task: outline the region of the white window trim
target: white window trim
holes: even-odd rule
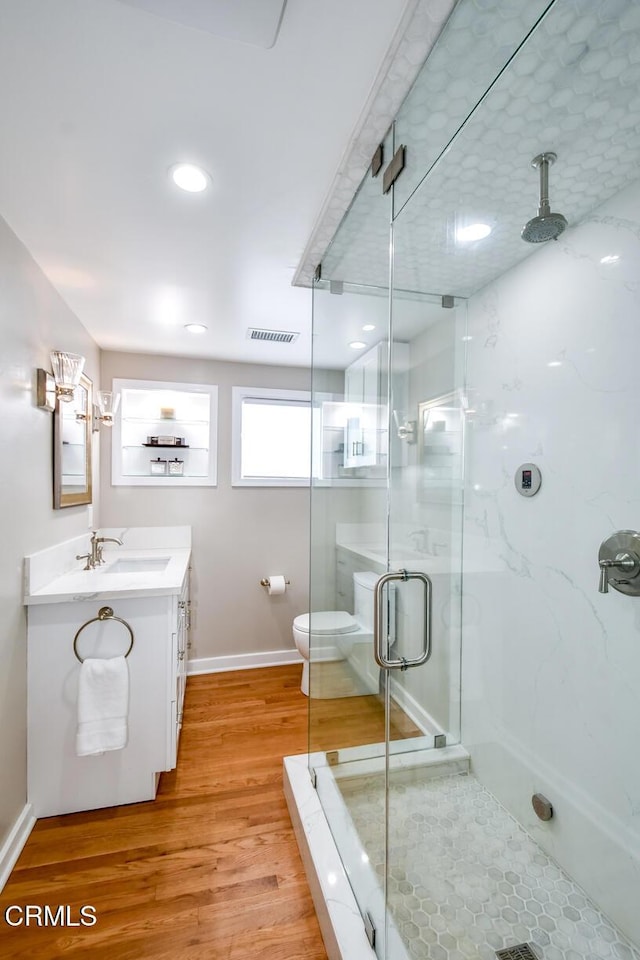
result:
[[[311,393],[307,391],[281,389],[262,387],[232,387],[232,486],[237,487],[310,487],[310,478],[273,477],[265,478],[242,478],[241,473],[241,445],[242,403],[246,399],[307,402],[311,407]],[[312,455],[309,451],[309,462]]]

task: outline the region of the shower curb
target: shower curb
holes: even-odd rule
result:
[[[367,939],[361,915],[321,806],[317,793],[312,784],[308,766],[308,754],[283,758],[283,785],[289,813],[305,870],[329,960],[378,960]]]

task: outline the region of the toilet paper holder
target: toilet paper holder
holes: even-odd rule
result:
[[[259,581],[261,585],[265,587],[268,587],[270,582],[268,578],[263,578]],[[285,585],[289,586],[291,582],[289,580],[285,579]]]

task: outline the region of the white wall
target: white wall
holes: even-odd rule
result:
[[[97,388],[99,371],[98,348],[43,275],[24,246],[0,218],[0,337],[0,383],[5,447],[0,478],[0,492],[3,511],[0,562],[0,620],[3,630],[0,639],[0,784],[0,847],[26,803],[26,616],[23,601],[23,556],[88,531],[89,513],[87,506],[52,510],[52,415],[36,407],[35,380],[37,366],[50,370],[49,350],[60,349],[83,354],[87,359],[86,372]],[[94,502],[100,492],[94,474]]]
[[[470,406],[478,411],[468,424],[465,505],[463,684],[463,743],[471,749],[475,771],[545,848],[573,875],[630,937],[640,940],[640,767],[637,760],[640,731],[640,598],[598,593],[598,551],[601,542],[616,530],[640,528],[640,446],[638,437],[640,328],[640,186],[637,182],[555,243],[550,243],[475,296],[469,304],[468,383]],[[518,496],[512,479],[519,463],[535,461],[544,475],[540,493],[530,500]],[[539,790],[554,804],[555,816],[547,825],[535,819],[529,798]],[[602,264],[602,258],[614,255],[620,260]]]
[[[231,487],[231,389],[233,385],[309,389],[311,377],[306,369],[110,352],[102,352],[102,382],[105,390],[114,378],[218,384],[219,390],[218,487],[163,488],[111,486],[111,440],[103,430],[101,519],[104,526],[188,524],[193,528],[192,615],[192,660],[294,648],[291,626],[294,616],[308,609],[309,488]],[[262,576],[283,573],[292,583],[283,597],[270,597],[259,583]]]

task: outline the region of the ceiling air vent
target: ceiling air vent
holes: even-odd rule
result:
[[[247,332],[247,338],[253,340],[274,342],[287,344],[293,342],[299,337],[299,332],[283,331],[253,328],[249,328]]]

